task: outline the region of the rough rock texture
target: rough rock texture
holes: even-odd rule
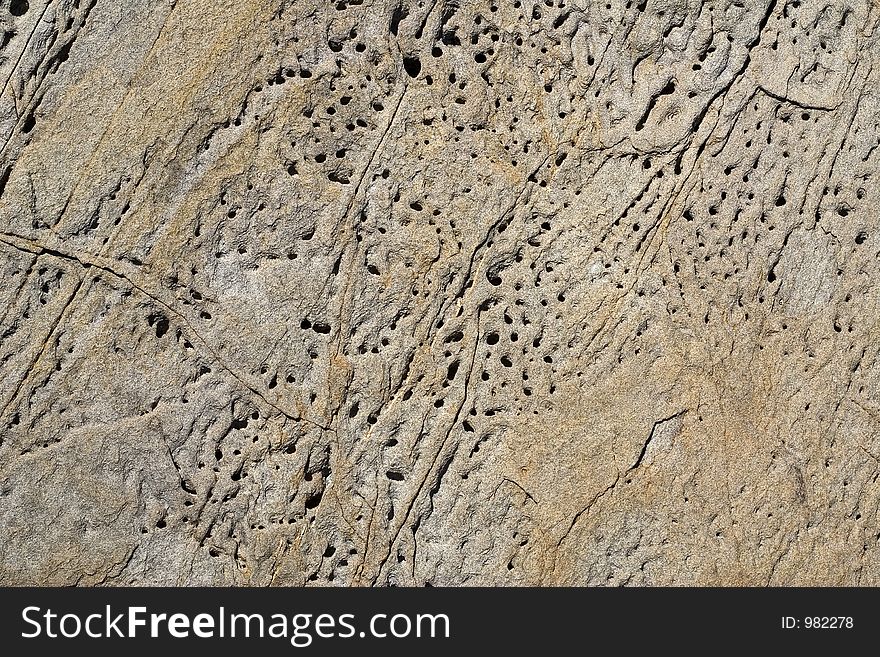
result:
[[[880,584],[879,260],[879,6],[872,0],[235,0],[3,0],[0,117],[0,578],[3,584],[240,584],[267,585]]]

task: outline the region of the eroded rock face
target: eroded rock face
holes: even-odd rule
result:
[[[878,569],[878,223],[878,6],[872,1],[762,0],[545,0],[215,0],[19,0],[2,2],[0,209],[0,579],[5,584],[501,585],[642,584],[878,584]]]

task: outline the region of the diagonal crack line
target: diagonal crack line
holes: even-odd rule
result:
[[[604,489],[596,494],[582,509],[575,514],[568,528],[556,544],[557,550],[567,538],[581,517],[588,511],[607,494],[615,488],[621,479],[621,473],[618,473],[613,482]]]
[[[364,181],[372,166],[377,156],[386,142],[386,138],[397,118],[402,104],[408,88],[408,83],[404,82],[404,87],[386,126],[381,136],[371,154],[359,178],[345,212],[343,218],[348,216],[351,212],[356,202]]]
[[[12,248],[37,255],[51,255],[69,261],[77,263],[85,269],[95,268],[123,281],[164,308],[180,320],[196,337],[210,356],[225,370],[254,395],[288,419],[298,422],[304,422],[326,431],[335,431],[331,427],[325,426],[308,418],[291,413],[265,397],[262,393],[249,383],[221,358],[208,342],[195,328],[184,315],[168,303],[135,282],[129,275],[115,270],[106,259],[86,253],[71,253],[62,251],[14,234],[0,233],[0,242]]]
[[[54,321],[51,326],[39,350],[29,363],[24,375],[18,383],[12,395],[0,411],[0,417],[3,417],[10,408],[15,408],[15,404],[28,383],[36,371],[36,366],[42,359],[49,347],[55,337],[57,331],[69,309],[73,306],[75,301],[83,286],[83,282],[81,279],[77,284]]]
[[[11,68],[10,73],[5,82],[0,93],[1,94],[5,92],[13,76],[17,70],[37,30],[52,4],[51,0],[44,8],[42,13],[34,24],[34,26],[26,40],[17,58],[15,65]]]
[[[549,160],[557,155],[559,148],[547,154],[538,166],[534,168],[523,183],[513,200],[497,217],[487,229],[480,242],[476,244],[471,252],[468,263],[458,290],[441,304],[432,322],[428,327],[425,337],[433,342],[437,321],[441,315],[445,315],[447,311],[456,300],[463,298],[468,289],[468,285],[477,265],[477,256],[487,245],[494,232],[505,219],[514,217],[517,209],[522,199],[527,197],[533,178],[546,164]]]
[[[476,356],[479,346],[480,318],[480,312],[478,312],[475,342],[471,357],[469,371],[464,380],[463,398],[456,411],[452,421],[445,433],[440,445],[433,457],[423,479],[421,481],[410,501],[402,518],[388,546],[387,552],[377,568],[371,584],[375,585],[381,575],[383,569],[390,558],[394,547],[404,527],[407,523],[415,505],[418,501],[430,477],[438,463],[450,440],[451,434],[460,419],[462,411],[467,403],[468,399],[468,388],[470,379],[473,374]],[[437,470],[438,482],[445,473]]]
[[[626,473],[631,472],[640,466],[645,456],[649,446],[656,434],[658,428],[669,422],[686,414],[688,410],[684,409],[668,417],[658,420],[654,422],[647,438],[635,462],[626,471]]]
[[[367,177],[377,157],[384,147],[388,135],[397,118],[408,89],[408,83],[405,81],[403,90],[395,105],[394,109],[382,134],[369,156],[367,162],[358,179],[351,197],[341,217],[342,230],[346,230],[346,223],[349,219],[357,203]],[[351,282],[357,248],[357,242],[355,239],[354,251],[348,265],[349,275],[345,276],[339,311],[339,327],[335,347],[335,355],[339,356],[344,335],[350,330],[350,324],[347,320]],[[344,254],[345,250],[344,246],[340,256],[340,260]]]
[[[692,125],[692,132],[695,137],[708,112],[718,99],[722,97],[722,105],[728,93],[736,83],[747,71],[751,63],[751,53],[760,43],[765,29],[777,5],[777,0],[771,0],[765,13],[758,25],[758,31],[754,39],[746,45],[746,55],[740,68],[733,75],[730,80],[713,95],[700,113],[694,119]],[[712,130],[698,147],[691,170],[688,174],[688,178],[695,169],[702,153],[706,146]]]

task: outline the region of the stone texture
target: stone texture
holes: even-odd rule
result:
[[[878,289],[879,8],[873,0],[647,0],[639,2],[576,0],[3,0],[0,78],[0,582],[7,584],[487,585],[870,584],[880,583]]]

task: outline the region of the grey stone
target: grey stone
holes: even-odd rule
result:
[[[2,4],[0,135],[0,584],[492,585],[877,584],[880,579],[878,339],[878,5],[867,0],[829,4],[812,0],[545,0],[214,0],[33,0]]]

